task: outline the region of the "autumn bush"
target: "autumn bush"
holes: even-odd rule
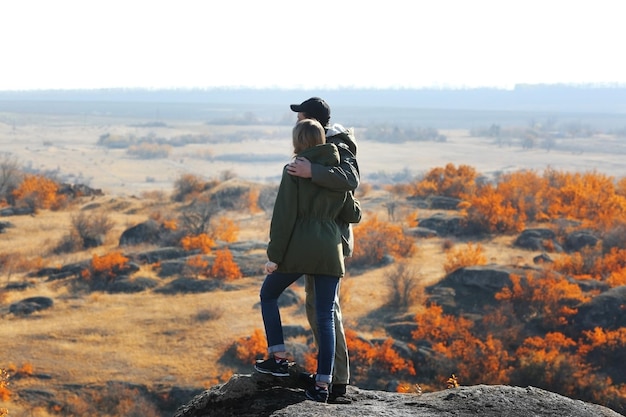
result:
[[[0,368],[0,400],[5,401],[9,401],[11,397],[11,392],[8,387],[9,385],[9,374],[6,369]],[[4,415],[8,415],[8,411],[5,409],[0,409],[0,416]]]
[[[484,250],[481,244],[475,244],[471,242],[460,248],[451,248],[446,251],[446,259],[444,265],[444,271],[448,274],[460,268],[464,267],[487,264],[487,259],[484,254]]]
[[[189,257],[185,260],[184,270],[184,274],[191,276],[197,279],[201,277],[205,277],[209,276],[210,272],[210,264],[208,260],[202,255],[197,255]]]
[[[529,272],[523,277],[514,274],[510,274],[512,284],[504,288],[495,295],[496,300],[511,302],[518,317],[531,317],[535,320],[540,320],[546,330],[556,329],[569,323],[569,318],[577,312],[576,306],[589,300],[578,285],[569,281],[565,276],[549,270],[544,270],[537,273]]]
[[[238,237],[239,229],[238,225],[231,219],[225,216],[221,216],[212,222],[212,226],[210,231],[210,235],[213,240],[222,241],[226,242],[231,243],[236,241]]]
[[[62,202],[63,198],[57,194],[59,187],[57,182],[43,175],[37,174],[28,174],[23,177],[22,181],[15,190],[11,191],[15,206],[25,206],[34,210],[43,209],[54,209],[59,208]]]
[[[172,201],[181,202],[187,201],[199,195],[203,191],[207,189],[207,183],[201,177],[191,174],[184,174],[175,180],[174,185],[174,191],[172,197]]]
[[[520,232],[528,222],[543,222],[555,219],[569,219],[581,221],[583,226],[606,233],[618,225],[624,224],[626,220],[626,198],[621,192],[613,178],[596,172],[570,173],[547,168],[542,175],[528,170],[501,175],[494,183],[479,183],[474,191],[462,195],[464,201],[461,205],[470,223],[489,233],[505,233]]]
[[[237,339],[233,346],[235,347],[235,357],[244,363],[253,364],[256,359],[261,359],[267,356],[267,344],[264,331],[260,329],[255,329],[250,337],[244,337]]]
[[[431,304],[422,312],[414,317],[418,328],[412,332],[412,337],[415,341],[427,340],[432,344],[432,348],[438,355],[431,358],[429,366],[436,371],[440,378],[455,373],[474,383],[505,384],[509,382],[507,377],[509,354],[500,341],[491,336],[482,339],[476,336],[472,331],[474,324],[471,320],[443,313],[443,308],[435,304]]]
[[[439,167],[433,168],[419,181],[413,185],[413,189],[410,191],[412,196],[426,197],[432,195],[436,195],[460,198],[464,196],[473,194],[475,189],[478,176],[477,172],[473,167],[466,165],[460,165],[457,167],[453,164],[449,163],[443,168]]]
[[[403,228],[398,225],[378,220],[377,216],[372,216],[354,227],[355,248],[353,255],[348,262],[351,264],[363,266],[368,265],[375,265],[380,263],[385,255],[397,256],[405,258],[415,254],[416,250],[415,241],[413,237],[405,234]]]
[[[128,266],[129,259],[117,250],[100,256],[97,254],[93,254],[89,268],[85,269],[81,271],[81,278],[90,284],[90,288],[97,289],[102,288],[114,281],[120,273],[122,273]]]
[[[235,262],[229,249],[225,248],[216,251],[214,260],[210,271],[210,275],[215,278],[219,278],[228,281],[243,277],[242,274],[236,262]]]
[[[204,254],[210,254],[212,248],[215,244],[214,240],[210,238],[207,234],[201,233],[203,234],[195,235],[185,236],[181,239],[180,243],[183,248],[188,251],[197,250]]]
[[[416,376],[416,371],[414,365],[411,361],[400,356],[394,347],[394,339],[388,338],[380,343],[372,343],[361,338],[358,335],[354,330],[346,329],[345,331],[351,364],[356,370],[354,377],[355,383],[366,380],[371,379],[375,380],[389,374],[393,374],[399,377],[410,376]]]

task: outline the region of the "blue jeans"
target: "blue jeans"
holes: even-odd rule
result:
[[[322,382],[331,383],[334,364],[335,348],[336,343],[335,336],[334,309],[334,302],[336,295],[339,281],[339,277],[323,275],[314,275],[316,316],[319,334],[317,373],[317,380]],[[283,330],[277,300],[284,290],[303,274],[297,273],[285,273],[275,272],[266,276],[260,291],[261,307],[269,353],[285,351]]]

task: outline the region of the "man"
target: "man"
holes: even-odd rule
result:
[[[308,118],[314,119],[321,123],[326,132],[326,142],[336,144],[340,154],[340,162],[338,166],[330,167],[312,163],[305,158],[298,158],[288,166],[287,172],[292,175],[305,178],[311,178],[312,182],[322,187],[337,191],[352,192],[359,186],[360,176],[356,156],[357,147],[353,132],[338,124],[330,125],[330,108],[324,100],[318,97],[313,97],[299,104],[290,105],[292,111],[297,112],[298,121]],[[333,381],[330,389],[329,402],[342,403],[349,402],[346,397],[346,388],[349,383],[349,359],[339,300],[339,291],[337,291],[334,306],[334,315],[336,342],[333,377]],[[319,338],[315,310],[314,278],[305,274],[306,308],[307,317],[313,331],[315,340],[317,345]],[[351,224],[338,221],[342,233],[343,253],[345,257],[351,256],[354,244]],[[308,376],[312,382],[315,379]]]

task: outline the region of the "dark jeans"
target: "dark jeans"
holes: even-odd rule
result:
[[[315,303],[319,337],[317,373],[317,380],[328,383],[332,382],[336,340],[335,341],[334,304],[339,281],[338,277],[322,275],[314,275],[315,287]],[[266,276],[260,292],[262,314],[266,333],[269,353],[285,351],[283,330],[277,300],[285,289],[303,275],[299,273],[283,273],[275,272]]]

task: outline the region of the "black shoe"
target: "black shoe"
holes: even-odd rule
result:
[[[281,377],[289,377],[289,362],[285,359],[281,359],[277,361],[272,355],[271,357],[265,360],[257,362],[254,367],[258,372],[265,374],[270,374],[274,376]]]
[[[338,404],[349,404],[353,401],[346,397],[347,385],[345,384],[331,384],[330,389],[328,400],[329,403]]]
[[[313,385],[305,390],[305,394],[306,398],[314,401],[318,402],[327,403],[329,395],[329,391],[316,385]]]

